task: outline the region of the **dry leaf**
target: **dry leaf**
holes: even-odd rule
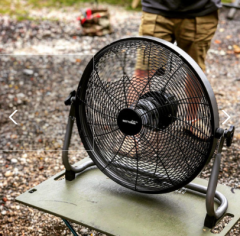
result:
[[[226,39],[231,39],[232,37],[232,35],[228,35],[227,34]]]
[[[234,53],[239,54],[240,52],[240,47],[237,45],[233,45]]]
[[[1,199],[5,202],[9,200],[5,197],[4,197]]]
[[[222,42],[220,40],[216,40],[214,41],[216,44],[220,44]]]

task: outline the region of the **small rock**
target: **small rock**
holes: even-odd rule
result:
[[[14,168],[13,172],[14,174],[18,174],[18,168]]]
[[[3,215],[6,215],[7,212],[4,210],[0,213]]]
[[[44,31],[42,36],[45,37],[51,37],[52,36],[51,31],[47,30],[45,31]]]
[[[14,187],[18,187],[20,185],[16,182],[12,182],[14,183],[12,184]]]
[[[8,219],[8,216],[4,216],[3,218],[3,222],[6,223]]]
[[[10,171],[8,171],[5,173],[5,177],[9,177],[13,175],[14,174]]]
[[[13,139],[17,139],[19,137],[15,134],[14,134],[10,136],[12,140]]]
[[[30,69],[24,69],[23,72],[25,75],[33,75],[34,71]]]
[[[44,168],[45,167],[41,166],[40,165],[39,170],[43,170]]]
[[[88,234],[88,230],[86,228],[82,228],[80,231],[81,234]]]
[[[23,154],[22,158],[23,156],[23,158],[27,158],[28,156],[26,152],[25,154]]]
[[[16,164],[18,162],[17,159],[11,159],[11,163],[14,164]]]
[[[218,53],[223,56],[226,55],[226,52],[222,50]]]
[[[14,95],[9,94],[8,97],[11,101],[14,97]]]

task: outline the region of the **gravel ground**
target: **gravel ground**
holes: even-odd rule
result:
[[[59,218],[53,216],[16,203],[15,197],[48,178],[63,169],[61,162],[61,150],[68,110],[62,102],[71,90],[76,89],[83,70],[90,59],[90,55],[95,53],[109,42],[122,37],[137,35],[141,16],[141,12],[129,12],[120,8],[110,7],[114,33],[105,37],[89,37],[83,36],[76,20],[78,13],[75,9],[69,8],[64,11],[54,11],[50,12],[45,9],[31,13],[34,17],[44,14],[45,18],[58,18],[58,21],[47,20],[36,22],[25,21],[17,22],[5,16],[0,17],[0,53],[12,55],[0,55],[0,149],[6,151],[0,151],[0,205],[0,235],[72,235]],[[220,124],[227,118],[221,110],[225,110],[232,118],[222,127],[227,128],[232,124],[236,126],[236,132],[231,149],[223,148],[223,158],[218,182],[236,189],[240,189],[240,182],[239,178],[240,170],[240,75],[240,55],[238,49],[240,45],[240,30],[239,26],[240,12],[238,12],[233,21],[226,21],[227,11],[222,9],[218,29],[212,43],[207,59],[207,69],[206,73],[215,93],[219,108]],[[75,128],[70,154],[73,163],[83,158],[87,155],[79,141],[78,135]],[[95,231],[73,224],[79,235],[104,235]],[[200,178],[209,178],[212,162],[201,172]],[[219,232],[231,218],[227,217],[224,221],[213,230],[214,233]],[[240,235],[240,223],[227,235],[229,236]],[[19,111],[13,116],[19,125],[15,126],[7,117],[15,110]],[[59,90],[63,87],[67,89],[63,91]],[[72,54],[67,56],[62,54]]]

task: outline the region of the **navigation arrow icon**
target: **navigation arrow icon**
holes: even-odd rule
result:
[[[12,117],[17,111],[16,109],[9,117],[16,125],[18,125],[17,122],[14,121]]]
[[[228,118],[221,124],[225,124],[230,118],[230,116],[223,110],[222,110],[227,116]]]

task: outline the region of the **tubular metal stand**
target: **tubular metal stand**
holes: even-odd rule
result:
[[[228,206],[228,202],[225,196],[216,190],[219,172],[220,168],[221,156],[221,152],[224,141],[224,135],[222,134],[220,138],[219,146],[217,155],[216,155],[210,179],[207,187],[198,184],[190,183],[185,186],[187,192],[190,192],[198,195],[202,195],[206,197],[206,208],[207,214],[204,222],[204,226],[210,228],[214,227],[219,219],[223,216],[226,211]],[[96,164],[91,160],[78,167],[74,167],[69,163],[68,156],[68,150],[70,143],[75,117],[75,97],[70,97],[71,105],[69,114],[67,127],[65,137],[62,154],[62,162],[66,169],[65,176],[66,180],[71,181],[75,179],[75,174],[80,172]],[[214,207],[214,201],[221,205],[215,210]],[[72,232],[72,227],[69,227],[70,223],[65,220],[64,221]]]
[[[90,161],[84,164],[83,166],[79,167],[75,167],[73,166],[69,163],[68,152],[69,147],[71,139],[72,133],[72,129],[74,124],[75,116],[75,97],[70,95],[70,96],[65,102],[66,105],[70,105],[71,106],[70,109],[66,131],[62,153],[62,162],[66,169],[65,176],[66,180],[68,180],[70,181],[75,179],[75,173],[78,173],[84,170],[89,167],[94,165],[94,163]],[[70,100],[70,104],[68,103],[69,101],[67,100]]]

